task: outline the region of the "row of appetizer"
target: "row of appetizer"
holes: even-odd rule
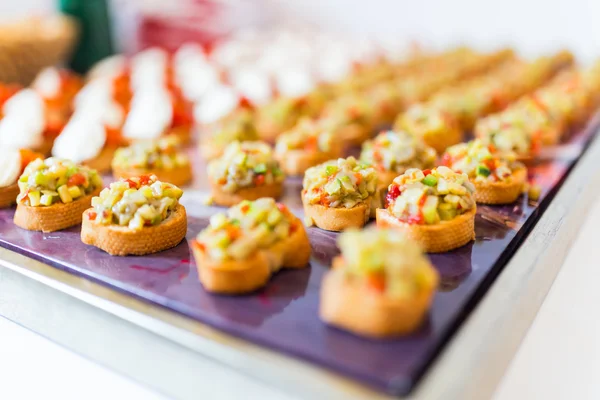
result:
[[[28,89],[12,85],[1,85],[0,90],[0,148],[26,149],[87,164],[101,171],[109,169],[112,156],[116,148],[140,139],[156,139],[164,135],[178,134],[184,142],[189,142],[194,125],[202,126],[211,125],[235,109],[257,108],[262,102],[248,100],[257,97],[231,84],[232,78],[220,70],[215,70],[214,61],[209,60],[203,49],[195,45],[185,45],[173,55],[157,48],[148,49],[130,57],[118,56],[102,61],[84,79],[65,69],[49,68],[42,71]],[[285,91],[268,99],[287,98],[293,103],[301,102],[322,104],[325,99],[316,88],[314,93]],[[352,62],[357,63],[347,80],[353,81],[373,70],[381,69],[376,65],[383,63],[390,71],[392,63],[354,58]],[[282,111],[280,107],[266,107],[261,118],[261,130],[267,131],[269,125],[276,125]],[[204,87],[200,97],[188,96],[187,90]],[[246,129],[242,119],[242,124],[227,125],[227,129],[241,130],[241,136]],[[288,78],[296,82],[296,78],[292,73]],[[214,72],[203,73],[207,68]],[[318,88],[326,84],[319,83]]]
[[[201,128],[200,149],[205,159],[220,157],[226,145],[234,141],[256,140],[277,141],[279,147],[303,146],[302,135],[294,132],[306,130],[305,119],[310,119],[315,129],[329,132],[342,147],[362,143],[379,127],[395,122],[397,128],[418,136],[439,152],[462,140],[463,132],[474,127],[479,137],[507,150],[514,150],[524,157],[530,157],[540,146],[528,138],[533,134],[521,132],[525,126],[531,131],[539,132],[538,125],[562,125],[564,121],[548,121],[525,102],[501,114],[483,119],[488,114],[501,110],[521,96],[543,85],[562,68],[572,63],[572,57],[566,52],[530,63],[517,59],[511,51],[481,54],[462,48],[435,55],[421,56],[396,64],[381,60],[358,68],[339,82],[322,83],[308,93],[294,96],[279,96],[264,105],[253,103],[233,89],[214,86],[200,114],[206,116],[196,118],[177,78],[177,66],[191,56],[171,56],[159,49],[146,50],[110,69],[105,66],[91,72],[87,84],[69,72],[50,68],[40,74],[31,88],[16,91],[11,87],[3,87],[0,141],[1,148],[25,148],[86,164],[102,172],[108,169],[115,149],[137,140],[156,139],[165,135],[176,134],[185,142],[189,142],[195,125]],[[554,94],[559,88],[549,89],[534,98],[555,107],[581,109],[581,102],[591,101],[580,94],[589,92],[590,77],[597,75],[569,68],[552,81],[563,87],[577,86],[576,94],[565,99]],[[546,144],[552,144],[552,133],[543,135]],[[191,51],[184,49],[180,52],[185,55]],[[555,132],[561,129],[543,127]]]
[[[95,170],[56,158],[33,158],[17,181],[20,190],[14,221],[19,227],[31,230],[54,231],[81,224],[81,241],[115,255],[148,254],[174,247],[184,239],[187,229],[186,210],[179,202],[183,191],[174,185],[160,181],[154,176],[144,175],[127,179],[123,178],[102,190],[102,180]],[[342,234],[338,240],[343,254],[334,260],[334,269],[328,273],[323,281],[320,314],[325,322],[362,335],[377,337],[407,334],[419,327],[429,307],[439,280],[437,272],[422,253],[418,245],[397,231],[369,229],[362,232],[351,230]],[[274,272],[282,268],[303,268],[308,265],[311,248],[305,228],[300,219],[293,215],[286,206],[270,198],[260,198],[254,201],[243,200],[226,211],[212,216],[208,227],[199,233],[192,244],[200,281],[207,291],[220,294],[247,294],[265,286]],[[35,154],[23,153],[23,157],[35,157]]]
[[[281,196],[285,175],[303,175],[302,201],[307,224],[334,231],[346,231],[338,238],[342,253],[323,282],[320,313],[324,321],[368,337],[404,334],[418,327],[429,308],[439,277],[422,252],[444,252],[473,241],[476,204],[510,204],[517,199],[526,184],[527,170],[524,163],[544,144],[555,144],[563,132],[587,119],[598,106],[600,67],[582,71],[570,66],[572,57],[564,53],[525,64],[507,51],[484,56],[462,49],[438,55],[424,57],[399,65],[380,63],[358,70],[343,83],[323,85],[302,100],[281,96],[260,108],[244,103],[216,122],[202,125],[201,152],[210,159],[208,174],[213,203],[232,207],[225,213],[212,216],[209,227],[199,233],[192,245],[202,285],[214,293],[244,294],[264,286],[274,272],[283,267],[296,268],[307,266],[311,250],[304,225],[285,206],[274,201]],[[13,222],[23,229],[53,231],[81,224],[81,240],[114,255],[147,254],[173,247],[184,239],[188,225],[185,208],[178,202],[183,192],[178,187],[191,179],[191,166],[179,144],[189,138],[189,131],[162,129],[153,134],[126,138],[124,127],[114,130],[117,142],[101,157],[80,158],[91,148],[103,150],[93,139],[94,129],[67,141],[76,156],[44,158],[26,145],[4,153],[0,181],[0,203],[18,203]],[[96,119],[76,109],[68,123],[98,121],[98,132],[108,132],[104,117]],[[120,180],[105,188],[94,165],[109,165]],[[341,158],[345,145],[363,143],[360,158]],[[274,106],[273,122],[284,122],[272,130],[259,127],[258,122]],[[375,128],[396,119],[395,128],[368,139]],[[474,127],[477,139],[461,144],[464,132]],[[10,113],[14,93],[5,104],[0,128]],[[129,71],[119,77],[128,89],[133,79]],[[373,217],[377,227],[356,232]],[[51,146],[59,149],[66,127]],[[154,140],[137,142],[117,151],[118,147],[142,138]],[[258,138],[275,140],[275,149]],[[387,102],[371,94],[382,92]],[[397,87],[407,89],[399,97]],[[96,113],[102,107],[88,107]]]
[[[397,217],[419,223],[431,224],[468,211],[470,201],[458,202],[463,190],[447,188],[451,177],[426,176],[426,182],[442,195],[451,195],[438,202],[420,195],[428,191],[423,188],[405,191],[396,177],[416,167],[427,171],[436,164],[436,150],[427,145],[426,135],[415,135],[410,129],[384,132],[364,143],[359,163],[352,158],[334,160],[341,155],[339,141],[330,130],[325,130],[313,121],[302,121],[298,128],[282,135],[273,152],[268,144],[256,141],[234,142],[226,147],[222,155],[209,163],[208,170],[214,203],[230,206],[244,200],[252,200],[262,197],[279,198],[285,174],[297,175],[305,172],[302,195],[307,218],[322,228],[335,230],[364,225],[381,202],[380,193],[387,188],[386,207],[393,208]],[[588,117],[597,104],[597,68],[583,73],[575,69],[567,69],[532,94],[523,97],[500,112],[481,121],[500,119],[501,129],[520,130],[515,136],[529,138],[537,136],[542,140],[552,128],[554,143],[562,131]],[[526,168],[515,161],[514,148],[503,148],[503,133],[494,133],[486,141],[486,136],[469,143],[450,146],[440,159],[440,164],[465,173],[477,188],[475,195],[478,201],[490,204],[503,204],[515,201],[522,189],[526,179]],[[108,160],[118,178],[155,173],[166,181],[182,185],[191,180],[191,168],[188,159],[177,146],[178,139],[168,136],[156,141],[142,141],[120,150]],[[3,154],[3,173],[0,185],[5,205],[14,202],[18,188],[17,179],[24,167],[37,154],[21,149]],[[60,192],[42,187],[29,189],[36,205],[50,206]],[[534,118],[511,123],[506,121],[520,112]],[[55,194],[42,193],[43,189]]]

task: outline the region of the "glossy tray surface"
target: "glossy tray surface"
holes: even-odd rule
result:
[[[582,153],[597,127],[598,117],[590,125],[547,156],[547,161],[542,161],[530,169],[530,177],[542,187],[542,197],[537,205],[527,204],[523,197],[514,205],[497,207],[479,206],[476,222],[476,241],[455,251],[430,257],[442,276],[442,285],[425,325],[411,336],[395,340],[376,341],[363,339],[325,325],[318,318],[319,290],[321,280],[337,251],[336,234],[315,228],[308,229],[313,251],[310,267],[303,270],[283,271],[275,275],[265,289],[251,295],[235,297],[210,295],[199,284],[195,264],[187,240],[170,250],[155,255],[139,257],[113,257],[96,248],[80,243],[78,227],[52,233],[29,232],[16,227],[12,223],[14,209],[0,210],[0,245],[64,270],[84,276],[124,292],[183,314],[234,335],[278,351],[305,359],[357,380],[379,390],[394,394],[406,394],[412,389],[434,357],[516,250],[551,199],[555,190]],[[182,199],[189,213],[188,240],[192,239],[208,222],[209,216],[223,209],[203,205],[205,182],[198,172],[205,170],[200,160],[194,160],[198,179]],[[284,202],[298,215],[302,214],[299,196],[301,182],[297,179],[287,179]]]

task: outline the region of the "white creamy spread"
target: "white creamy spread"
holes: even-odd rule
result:
[[[88,79],[94,79],[103,77],[106,78],[114,78],[119,75],[125,70],[127,62],[125,56],[121,55],[115,55],[106,58],[96,63],[88,73]]]
[[[13,96],[4,104],[3,109],[4,117],[0,122],[0,148],[6,148],[19,149],[24,148],[33,149],[42,145],[43,141],[43,133],[46,125],[45,112],[45,105],[40,95],[34,89],[25,89],[20,91]]]
[[[251,58],[255,48],[252,46],[248,46],[246,43],[233,41],[226,41],[214,49],[210,56],[212,61],[221,66],[228,68],[232,68],[237,65],[245,59]]]
[[[113,79],[98,78],[85,85],[77,95],[75,99],[75,111],[77,112],[83,109],[87,111],[96,113],[106,126],[113,129],[117,129],[122,126],[124,119],[124,113],[123,109],[113,98],[113,92],[111,83]]]
[[[20,175],[21,171],[21,158],[20,151],[16,149],[0,149],[0,187],[7,187],[12,185],[16,183]]]
[[[108,99],[112,99],[113,94],[112,85],[112,78],[100,77],[102,78],[97,78],[90,81],[78,92],[74,99],[74,105],[75,109],[86,106],[89,104],[103,104]]]
[[[57,97],[60,93],[61,89],[61,78],[60,73],[58,69],[54,67],[47,67],[40,72],[36,77],[32,84],[32,88],[45,98],[53,98]]]
[[[224,86],[215,87],[215,88],[205,95],[200,102],[195,105],[194,110],[194,117],[196,121],[202,124],[207,124],[218,121],[220,119],[235,110],[239,103],[239,94],[232,88]]]
[[[145,50],[135,55],[131,60],[130,86],[134,91],[139,89],[144,86],[160,84],[164,84],[165,77],[168,64],[168,55],[164,50],[154,47]]]
[[[197,101],[218,85],[220,85],[220,74],[217,68],[205,62],[194,60],[182,67],[177,73],[176,77],[185,98],[191,101]]]
[[[157,86],[149,86],[136,91],[132,99],[129,113],[126,118],[123,128],[123,135],[128,138],[135,139],[150,139],[159,137],[171,126],[173,117],[173,108],[171,98],[166,88]]]
[[[74,114],[61,133],[55,140],[52,150],[52,155],[56,157],[68,159],[77,164],[94,158],[98,156],[102,150],[106,142],[106,132],[102,122],[95,114],[84,111],[79,111]]]
[[[198,62],[202,63],[206,63],[207,59],[203,49],[199,44],[195,43],[185,43],[176,51],[173,57],[173,62],[175,70],[179,70],[189,64]]]
[[[266,73],[257,68],[248,67],[244,68],[241,68],[231,71],[231,83],[241,94],[249,99],[252,103],[262,105],[268,103],[273,97],[273,90],[270,78]]]
[[[352,66],[352,61],[348,54],[341,51],[332,51],[321,57],[316,60],[316,72],[319,79],[325,82],[336,82],[342,80],[350,74]]]
[[[278,71],[276,77],[276,81],[278,90],[283,96],[296,97],[304,96],[312,90],[315,86],[315,82],[309,70],[300,68],[289,68]]]
[[[104,124],[107,128],[114,129],[120,129],[124,123],[125,117],[125,113],[122,107],[117,103],[113,101],[107,103],[102,115],[102,120]]]
[[[173,63],[175,78],[177,83],[181,89],[184,96],[187,100],[195,101],[202,97],[210,88],[217,85],[220,78],[218,70],[208,62],[203,50],[201,46],[195,43],[187,43],[180,47],[175,54],[173,58]]]

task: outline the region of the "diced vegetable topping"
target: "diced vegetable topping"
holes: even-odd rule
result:
[[[277,139],[277,143],[275,148],[275,152],[283,155],[290,150],[303,150],[310,153],[319,152],[327,153],[331,150],[334,138],[330,131],[321,129],[318,125],[311,120],[306,119],[301,121],[291,130],[280,135]]]
[[[410,240],[398,231],[372,228],[363,230],[349,230],[342,233],[339,238],[338,243],[342,253],[344,269],[350,279],[361,279],[373,291],[398,299],[410,299],[417,295],[423,290],[429,290],[437,285],[439,275],[422,252],[417,243]]]
[[[528,192],[528,196],[529,200],[534,201],[540,200],[539,199],[541,195],[541,186],[537,184],[531,184],[529,187]]]
[[[476,136],[481,139],[484,145],[491,145],[499,151],[504,153],[513,152],[523,155],[528,155],[532,153],[536,146],[536,141],[539,142],[539,135],[536,137],[528,130],[520,117],[516,114],[511,114],[499,113],[479,120],[475,128]]]
[[[430,135],[446,134],[449,129],[455,129],[454,123],[450,119],[449,115],[438,108],[431,105],[417,104],[410,107],[406,112],[399,116],[395,124],[396,130],[403,130],[419,137]]]
[[[244,109],[242,109],[218,122],[210,126],[210,127],[206,133],[212,145],[222,148],[235,141],[249,141],[258,140],[258,135],[255,126],[254,115],[252,111]]]
[[[18,203],[30,206],[49,206],[60,202],[68,203],[90,194],[102,185],[102,180],[96,171],[83,166],[79,166],[70,161],[53,157],[43,160],[38,158],[28,164],[18,181],[20,193],[17,199]]]
[[[279,131],[284,131],[293,127],[306,111],[307,104],[305,98],[301,97],[299,98],[282,96],[266,104],[259,109],[257,119],[262,122],[274,127]]]
[[[235,142],[228,145],[222,157],[211,162],[208,167],[208,173],[212,181],[220,185],[224,191],[230,192],[234,192],[240,188],[249,187],[253,187],[282,182],[284,178],[284,173],[280,170],[278,162],[274,158],[271,148],[266,143],[260,142]]]
[[[374,106],[365,98],[361,95],[352,93],[341,97],[332,102],[325,108],[320,124],[325,128],[334,132],[338,130],[353,124],[358,124],[364,126],[371,126],[374,115]]]
[[[121,179],[101,191],[100,195],[92,199],[92,204],[96,216],[93,220],[102,225],[116,225],[125,226],[133,230],[139,230],[146,226],[158,225],[167,218],[176,207],[183,191],[174,185],[158,181],[155,175],[144,175],[139,177],[127,179]]]
[[[230,259],[243,260],[251,256],[254,251],[271,246],[287,237],[299,228],[300,223],[283,204],[277,203],[271,198],[262,198],[255,201],[243,201],[232,207],[225,213],[213,215],[210,220],[210,225],[198,234],[195,244],[207,254],[209,258],[216,260],[225,260]]]
[[[373,165],[377,170],[391,171],[399,173],[403,173],[407,168],[417,168],[424,169],[433,167],[436,159],[436,154],[435,150],[429,147],[419,138],[404,131],[394,131],[390,130],[378,134],[375,138],[364,143],[360,157],[361,161]]]
[[[168,136],[157,140],[139,141],[126,148],[121,148],[116,151],[113,161],[113,165],[122,168],[129,168],[149,170],[158,169],[164,169],[168,170],[188,165],[189,161],[188,157],[183,153],[179,146],[180,142],[178,137],[174,136]]]
[[[516,162],[514,153],[510,152],[504,153],[499,153],[491,146],[485,146],[481,140],[477,139],[467,143],[462,143],[448,148],[442,159],[443,164],[457,172],[467,174],[471,180],[478,181],[503,181],[509,179],[517,168],[524,168],[521,164]]]
[[[388,189],[387,204],[388,211],[403,222],[414,224],[435,224],[441,221],[450,220],[472,209],[475,205],[473,194],[475,189],[465,173],[457,173],[444,166],[440,166],[431,170],[423,171],[416,169],[409,169],[404,174],[397,177]]]
[[[375,193],[378,181],[375,169],[362,162],[357,161],[353,156],[345,159],[332,160],[308,169],[305,173],[303,185],[305,199],[311,204],[320,204],[329,207],[340,207],[351,208],[361,203],[369,202]]]

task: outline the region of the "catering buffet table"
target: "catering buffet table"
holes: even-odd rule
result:
[[[65,71],[46,69],[29,89],[7,88],[0,129],[0,143],[16,146],[4,161],[14,173],[4,180],[5,206],[0,212],[0,314],[120,374],[175,398],[213,397],[217,387],[263,397],[338,398],[384,398],[389,395],[428,398],[486,398],[493,394],[541,305],[597,195],[597,179],[600,67],[577,67],[568,50],[526,61],[508,49],[487,53],[461,48],[399,60],[370,43],[355,44],[332,37],[284,34],[275,42],[268,31],[261,35],[243,35],[210,53],[196,45],[183,46],[173,57],[159,48],[103,62],[84,78]],[[309,207],[320,207],[330,212],[358,210],[361,225],[382,225],[368,220],[377,207],[388,213],[396,229],[439,229],[469,220],[458,243],[430,249],[427,257],[416,251],[432,276],[431,281],[405,267],[393,278],[381,277],[375,286],[368,268],[354,278],[369,299],[407,306],[429,281],[434,302],[415,319],[414,328],[389,337],[370,338],[324,318],[322,284],[340,250],[336,244],[345,219],[335,215],[336,226],[321,226]],[[226,260],[245,261],[266,251],[264,270],[272,273],[285,258],[257,240],[247,242],[254,253],[225,255],[231,242],[252,233],[237,218],[223,240],[209,242],[197,233],[220,220],[210,217],[224,211],[224,198],[259,192],[270,184],[281,205],[269,202],[272,211],[282,213],[290,236],[302,232],[306,257],[297,269],[274,273],[270,280],[247,290],[215,289],[205,277],[208,260],[229,272]],[[133,238],[150,241],[160,248],[124,251],[88,241],[97,234],[115,235],[115,228]],[[434,164],[449,166],[459,158],[444,149],[471,138],[486,158],[452,171]],[[508,183],[515,195],[509,200],[474,199],[470,180],[477,184]],[[87,241],[80,232],[81,214],[94,194],[114,180],[112,173],[134,171],[91,202],[95,208],[84,213]],[[172,168],[182,168],[190,177],[179,184],[183,191],[160,182],[143,192],[156,177],[137,177],[142,169],[172,183],[181,176]],[[419,196],[408,202],[397,182],[416,173]],[[333,67],[313,55],[328,54],[343,44],[349,53],[336,55],[343,68]],[[287,162],[290,148],[313,162],[297,172]],[[228,162],[249,160],[258,153],[265,159],[238,172]],[[169,134],[172,147],[157,144],[146,154],[143,145]],[[167,229],[177,220],[177,241],[151,233]],[[36,125],[26,123],[27,104],[35,104]],[[412,288],[400,296],[385,278]],[[403,136],[408,139],[401,150],[384,144]],[[399,176],[390,187],[378,183],[385,175]],[[9,124],[22,123],[23,135],[14,137]],[[300,57],[289,70],[279,65],[291,56]],[[301,133],[299,145],[285,142],[294,131]],[[424,212],[425,198],[435,201],[433,214]],[[68,160],[36,160],[39,152]],[[68,158],[92,167],[101,173],[69,164]],[[305,168],[342,156],[326,167]],[[55,211],[75,206],[67,218]],[[335,176],[349,165],[353,175]],[[325,44],[317,50],[309,47],[313,40]],[[361,163],[353,158],[362,144]],[[305,45],[303,52],[290,51],[297,44]],[[441,244],[446,237],[439,235],[430,242]],[[375,201],[386,190],[385,204]],[[241,202],[241,215],[252,207]],[[421,147],[429,160],[416,155]],[[142,160],[133,156],[140,145]],[[369,147],[378,146],[370,160]],[[471,167],[474,176],[461,173]],[[322,187],[306,188],[317,181]]]
[[[0,311],[2,315],[70,349],[164,393],[183,398],[194,398],[206,389],[205,380],[198,377],[220,377],[258,391],[278,391],[308,398],[341,398],[351,395],[361,399],[379,395],[348,380],[298,360],[289,358],[224,334],[201,323],[36,261],[5,249],[0,249],[1,269]],[[584,155],[523,244],[441,355],[413,395],[423,398],[484,398],[492,393],[507,370],[544,300],[569,251],[573,252],[561,275],[566,283],[573,278],[573,269],[583,267],[582,259],[591,260],[594,249],[586,240],[593,235],[582,236],[573,244],[578,232],[593,208],[600,176],[595,168],[595,161],[600,155],[600,144],[595,140]],[[598,215],[596,210],[581,232],[589,232]],[[574,251],[583,247],[588,250],[589,257],[582,257]],[[584,297],[585,291],[569,285],[568,289]],[[539,342],[533,336],[527,340],[532,348]],[[510,369],[506,379],[524,379],[520,374],[515,378]],[[531,335],[540,329],[536,324]]]

